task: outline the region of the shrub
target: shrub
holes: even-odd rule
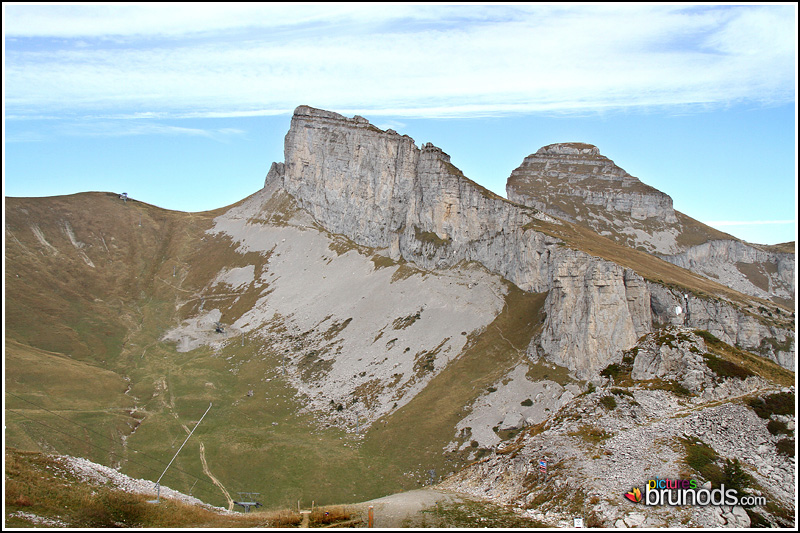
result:
[[[723,471],[716,463],[718,455],[712,448],[700,440],[695,438],[688,438],[683,440],[686,453],[686,464],[699,473],[703,479],[711,482],[713,486],[718,486],[724,482],[725,476]]]
[[[712,345],[719,345],[722,341],[718,338],[709,332],[705,330],[695,330],[694,333],[700,337],[703,338],[706,343]]]
[[[772,435],[787,434],[791,434],[791,432],[788,428],[786,423],[782,421],[776,420],[770,420],[767,425],[767,429]]]
[[[711,482],[713,486],[718,487],[724,484],[726,488],[733,488],[741,493],[747,487],[752,486],[754,482],[752,478],[742,467],[738,459],[726,459],[722,467],[717,464],[719,457],[715,450],[698,439],[689,437],[683,440],[684,446],[687,454],[685,462],[706,480]]]
[[[677,395],[687,397],[692,396],[692,392],[684,386],[677,381],[665,380],[656,380],[651,387],[654,388],[671,392]]]
[[[614,395],[621,396],[626,396],[632,398],[634,397],[634,394],[630,391],[618,388],[613,388],[610,390]]]
[[[600,375],[606,377],[617,377],[621,374],[622,370],[618,364],[612,363],[600,372]]]
[[[531,399],[530,398],[523,400],[521,403],[522,406],[532,406],[533,403]]]
[[[794,408],[795,398],[794,393],[784,392],[769,395],[763,398],[755,398],[749,401],[750,408],[751,406],[758,416],[764,419],[769,419],[773,414],[786,415],[792,415],[796,412]]]
[[[740,493],[743,493],[745,489],[753,484],[753,480],[750,475],[745,472],[738,459],[727,459],[723,468],[724,482],[726,488],[732,488],[736,490]]]
[[[617,407],[617,403],[614,397],[615,396],[604,396],[604,397],[600,399],[600,403],[604,407],[609,410],[612,410]]]
[[[706,364],[711,371],[721,378],[733,378],[746,379],[747,377],[754,376],[754,373],[728,360],[722,359],[710,354],[703,354]]]
[[[789,438],[785,438],[780,440],[776,444],[776,446],[778,453],[791,457],[795,457],[795,443],[794,439]]]

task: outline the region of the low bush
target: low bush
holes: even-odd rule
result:
[[[780,440],[776,444],[776,446],[778,453],[791,457],[795,457],[795,443],[794,439],[790,438],[785,438]]]
[[[609,410],[613,410],[617,407],[617,403],[613,395],[611,396],[605,396],[600,399],[600,404],[604,407]]]
[[[728,360],[722,359],[711,354],[703,354],[706,364],[710,370],[720,378],[732,378],[745,379],[756,374]]]
[[[769,395],[763,398],[755,398],[749,401],[750,408],[751,406],[758,416],[764,419],[769,419],[773,414],[786,415],[794,415],[795,411],[795,394],[788,392],[782,392]]]
[[[768,422],[767,427],[768,431],[773,435],[777,435],[782,434],[790,435],[792,432],[788,428],[786,423],[782,421],[772,419]]]

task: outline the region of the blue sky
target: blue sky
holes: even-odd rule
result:
[[[491,6],[403,5],[160,4],[154,5],[4,5],[4,195],[47,196],[94,190],[128,192],[131,197],[166,208],[195,212],[231,204],[259,189],[272,161],[283,161],[283,141],[293,108],[302,104],[365,117],[378,126],[410,135],[419,145],[430,141],[446,151],[467,176],[505,197],[505,181],[526,155],[549,143],[577,141],[590,143],[634,176],[672,196],[677,210],[751,242],[768,244],[796,240],[796,114],[797,6],[535,5]]]

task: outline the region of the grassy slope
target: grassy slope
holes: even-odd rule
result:
[[[236,500],[238,491],[261,492],[260,500],[272,509],[314,500],[318,504],[363,500],[416,486],[416,480],[402,475],[420,466],[421,459],[406,446],[400,455],[384,448],[385,433],[373,432],[359,440],[336,429],[318,429],[312,416],[298,413],[304,403],[282,377],[278,354],[252,340],[243,346],[233,341],[217,353],[205,348],[179,354],[173,346],[158,341],[163,332],[199,309],[197,295],[222,268],[255,264],[257,276],[263,256],[235,253],[228,241],[202,234],[218,212],[195,214],[170,212],[133,201],[123,204],[114,194],[92,193],[45,199],[8,199],[7,332],[6,383],[9,422],[7,444],[24,449],[53,451],[83,456],[107,465],[121,465],[124,473],[155,480],[211,401],[214,406],[161,483],[194,494],[216,505],[226,505],[225,497],[204,472],[199,450],[202,442],[208,469]],[[500,331],[518,347],[526,347],[532,333],[527,323],[544,296],[526,295],[513,288],[507,311],[477,339],[465,357],[447,368],[436,383],[444,383],[438,410],[423,409],[427,395],[390,417],[386,432],[412,439],[435,464],[442,446],[451,440],[463,407],[520,356],[496,333]],[[234,304],[219,295],[226,323],[249,307],[252,295],[245,295]],[[57,253],[38,241],[29,225],[34,222]],[[83,247],[78,250],[70,241],[63,222],[67,221]],[[465,375],[473,375],[468,385],[456,386]],[[83,252],[96,267],[89,267],[79,253]]]
[[[125,474],[155,480],[211,401],[214,406],[162,482],[219,506],[227,501],[204,471],[199,449],[202,442],[209,471],[237,498],[237,491],[261,492],[260,501],[272,509],[314,501],[318,504],[358,501],[417,486],[431,468],[444,475],[464,461],[464,456],[443,457],[440,449],[454,437],[454,427],[467,404],[517,362],[530,340],[544,296],[525,294],[511,287],[504,312],[414,400],[378,423],[360,441],[335,429],[318,430],[310,414],[298,414],[304,402],[282,377],[278,356],[267,345],[230,343],[218,353],[206,348],[182,354],[158,340],[165,330],[198,311],[197,295],[222,268],[255,263],[257,276],[264,257],[237,254],[225,240],[203,235],[216,212],[192,214],[167,211],[134,201],[123,204],[114,194],[90,193],[43,199],[7,199],[6,340],[7,444],[29,450],[49,450],[86,457],[106,465],[120,464]],[[712,293],[717,286],[646,254],[630,259],[630,249],[613,248],[569,225],[566,241],[624,264],[631,261],[650,276]],[[223,307],[225,323],[247,308],[249,294]],[[77,249],[70,241],[63,222],[67,220],[84,247]],[[35,223],[57,254],[36,239],[30,223]],[[96,266],[89,268],[80,251]],[[562,233],[563,227],[543,228]]]
[[[268,512],[256,508],[248,514],[227,515],[201,506],[192,505],[163,497],[157,505],[150,502],[152,496],[128,493],[84,479],[80,479],[66,467],[61,458],[7,448],[5,458],[6,483],[5,500],[7,516],[5,525],[9,527],[31,527],[33,522],[17,513],[57,522],[58,526],[51,525],[47,527],[100,528],[123,527],[150,528],[228,528],[293,527],[299,526],[302,520],[300,513],[288,509]],[[320,526],[326,518],[333,522],[347,521],[360,516],[347,507],[325,508],[310,515],[310,526]],[[327,518],[322,511],[330,511]]]

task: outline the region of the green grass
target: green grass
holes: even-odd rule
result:
[[[430,244],[437,248],[445,246],[449,243],[449,239],[443,239],[433,232],[420,230],[417,226],[414,226],[415,236],[416,239],[421,242]]]
[[[464,408],[524,358],[524,350],[541,326],[544,294],[527,294],[510,285],[504,311],[479,335],[473,336],[463,354],[448,364],[417,397],[376,424],[359,440],[335,428],[319,427],[314,415],[298,413],[305,404],[281,373],[283,353],[275,353],[269,344],[232,342],[216,353],[208,347],[182,353],[160,340],[165,330],[198,313],[201,290],[223,311],[222,323],[231,324],[255,303],[257,291],[246,291],[237,298],[225,295],[227,288],[206,286],[221,269],[254,265],[257,278],[270,254],[239,253],[228,238],[203,233],[224,209],[203,213],[177,213],[134,201],[122,204],[114,194],[92,193],[47,199],[7,199],[6,300],[6,445],[30,451],[51,451],[85,457],[143,479],[156,480],[210,402],[214,406],[165,475],[163,483],[216,505],[226,505],[227,500],[205,471],[201,459],[201,443],[209,472],[236,498],[237,491],[259,492],[267,510],[313,502],[322,505],[361,501],[417,486],[430,468],[443,475],[468,461],[466,453],[443,455],[441,450],[453,438],[455,425],[465,414]],[[295,207],[287,198],[276,198],[258,215],[271,223],[286,223]],[[332,253],[358,252],[372,258],[376,269],[395,265],[344,238],[334,239]],[[95,267],[88,266],[61,228],[67,219]],[[565,371],[536,364],[528,372],[563,383]],[[60,254],[52,256],[38,241],[29,225],[32,220]],[[391,280],[425,273],[401,261]],[[434,363],[427,354],[420,354],[419,370],[426,373]],[[332,323],[326,334],[334,338],[349,322]],[[397,323],[401,328],[417,316],[412,315]],[[136,507],[136,502],[120,502],[120,507]]]
[[[226,287],[206,287],[221,269],[254,265],[257,278],[268,255],[236,252],[229,238],[203,234],[217,212],[194,214],[170,212],[136,202],[120,203],[114,195],[95,193],[55,199],[8,199],[8,228],[17,240],[7,251],[7,281],[10,309],[15,312],[7,330],[6,390],[24,399],[19,401],[7,394],[7,443],[31,451],[53,450],[116,466],[133,477],[156,480],[210,402],[212,409],[166,473],[162,483],[222,507],[228,503],[221,489],[214,485],[201,462],[201,443],[209,472],[235,497],[237,491],[259,492],[267,510],[314,501],[319,505],[362,501],[417,486],[417,479],[405,472],[434,468],[441,476],[467,460],[466,453],[443,457],[441,450],[453,437],[455,424],[464,416],[463,408],[519,361],[543,317],[539,314],[545,295],[531,295],[510,285],[506,308],[416,399],[375,425],[360,440],[336,428],[323,428],[312,414],[298,414],[306,401],[283,379],[281,354],[255,341],[243,346],[233,342],[217,353],[206,347],[183,353],[160,340],[165,330],[196,314],[201,303],[195,296],[201,291],[223,312],[222,322],[229,325],[254,304],[255,290],[226,300]],[[87,267],[59,227],[61,219],[68,219],[96,268]],[[60,252],[58,258],[45,255],[27,223],[39,219],[42,232]],[[393,276],[393,281],[423,272],[402,262]],[[419,372],[431,371],[431,352],[419,356]],[[335,253],[347,253],[352,247],[348,240],[335,240]],[[347,321],[330,325],[331,337],[347,326]],[[397,325],[406,327],[418,317],[412,314]]]
[[[744,379],[756,375],[755,373],[731,361],[717,357],[712,354],[704,353],[703,357],[709,369],[720,378],[733,378]]]
[[[765,358],[727,344],[705,330],[694,330],[694,333],[704,339],[709,353],[706,357],[706,362],[711,369],[723,377],[739,377],[743,378],[755,374],[783,386],[789,386],[794,384],[795,377],[794,372],[788,370]]]
[[[574,431],[569,433],[567,435],[580,437],[589,444],[598,444],[612,437],[613,434],[595,426],[589,425],[584,425]]]
[[[56,199],[9,199],[9,228],[20,245],[8,247],[9,306],[15,316],[6,332],[7,444],[31,451],[53,450],[121,467],[123,472],[146,479],[157,479],[192,426],[212,401],[215,405],[162,480],[174,489],[190,492],[217,506],[227,501],[203,470],[199,444],[203,443],[209,470],[235,496],[236,491],[260,492],[268,509],[314,500],[319,504],[353,501],[384,495],[395,487],[395,479],[381,476],[373,458],[360,454],[352,438],[337,429],[317,429],[313,415],[297,415],[304,403],[282,377],[280,355],[254,342],[243,347],[234,342],[217,354],[206,347],[182,354],[159,340],[164,331],[198,310],[199,301],[186,299],[204,288],[220,269],[255,264],[257,277],[265,257],[255,253],[240,254],[231,247],[229,239],[203,235],[214,213],[194,214],[170,212],[132,202],[124,205],[112,195],[96,193]],[[230,323],[252,306],[254,295],[246,293],[238,300],[216,300],[223,310],[223,323]],[[85,250],[97,267],[93,270],[82,261],[58,225],[60,219],[69,219],[78,239],[87,243]],[[30,218],[46,221],[39,224],[48,241],[61,251],[57,258],[29,251],[42,248],[26,224]],[[347,326],[347,321],[331,325],[331,335]],[[76,332],[70,326],[59,329],[61,322],[74,323]],[[205,294],[225,292],[221,286]]]

